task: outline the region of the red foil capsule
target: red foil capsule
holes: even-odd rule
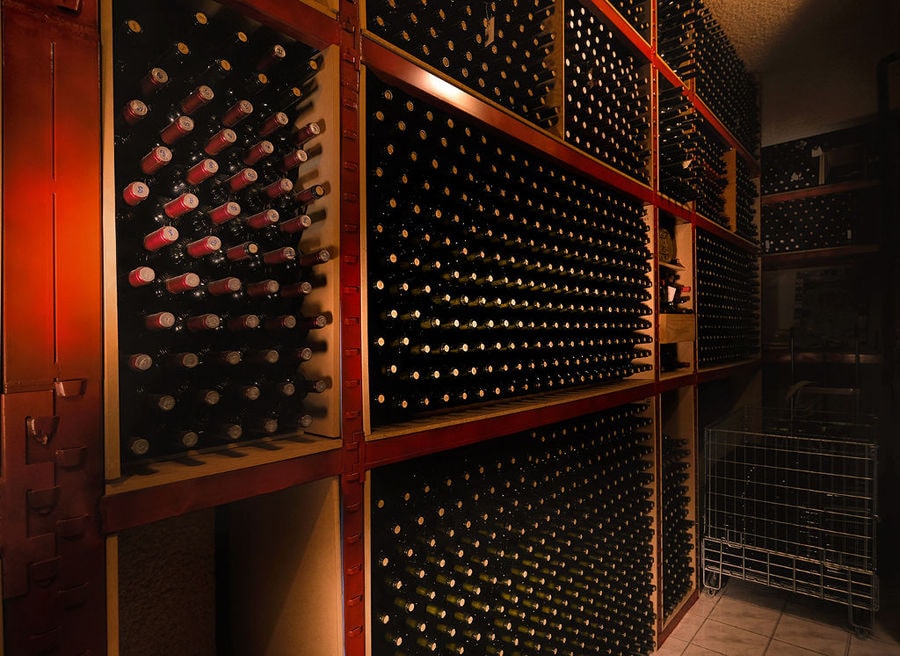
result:
[[[246,220],[246,224],[253,229],[262,229],[277,223],[279,219],[279,213],[273,209],[268,209],[247,218]]]
[[[260,325],[260,320],[258,316],[254,314],[245,314],[230,318],[227,323],[227,328],[232,331],[247,330],[257,329]]]
[[[214,99],[214,92],[208,85],[200,85],[191,92],[188,96],[181,100],[179,106],[183,114],[190,115],[194,113],[206,105]]]
[[[143,245],[145,249],[152,252],[156,251],[177,241],[178,237],[178,230],[171,226],[164,226],[145,236],[143,241]]]
[[[153,365],[153,360],[151,356],[147,354],[139,353],[137,354],[129,355],[127,362],[128,367],[132,370],[138,372],[148,371]]]
[[[216,236],[205,236],[188,244],[186,248],[187,253],[193,258],[200,258],[211,254],[217,251],[221,248],[222,243],[220,238]]]
[[[327,249],[321,249],[301,256],[299,263],[302,266],[313,266],[324,263],[329,261],[331,257],[331,252]]]
[[[283,247],[264,253],[262,257],[265,264],[274,265],[281,264],[294,261],[296,258],[296,250],[291,247]]]
[[[305,296],[311,293],[313,288],[311,284],[307,281],[303,281],[282,287],[280,291],[280,295],[285,298],[291,298]]]
[[[281,223],[279,227],[280,231],[290,234],[299,233],[311,226],[312,221],[310,215],[303,214]]]
[[[289,315],[282,315],[270,318],[266,320],[265,327],[269,330],[291,330],[297,327],[297,318],[293,315],[287,314]]]
[[[195,194],[187,192],[163,205],[164,214],[173,220],[192,210],[199,206],[199,200]]]
[[[239,278],[233,277],[228,277],[218,280],[212,281],[207,284],[207,289],[209,293],[215,296],[221,296],[226,295],[240,291],[242,284]]]
[[[302,149],[294,149],[282,158],[281,168],[284,172],[295,169],[308,160],[308,152]]]
[[[136,206],[145,200],[149,195],[150,191],[148,186],[144,183],[139,181],[135,181],[126,186],[122,193],[122,197],[125,203],[130,206]]]
[[[293,185],[292,181],[286,178],[282,178],[267,185],[263,190],[268,198],[274,200],[283,196],[289,193],[293,190]]]
[[[258,245],[253,242],[244,242],[244,243],[231,247],[226,252],[226,257],[229,261],[236,262],[245,260],[250,258],[258,253],[259,249]]]
[[[321,126],[316,122],[312,122],[300,127],[294,137],[294,141],[297,146],[302,146],[311,139],[321,134]]]
[[[269,140],[262,140],[249,148],[242,157],[242,161],[248,166],[252,166],[274,153],[274,145]]]
[[[312,317],[304,318],[302,325],[309,329],[321,329],[329,324],[329,319],[325,314],[320,314]]]
[[[219,168],[218,163],[212,159],[207,158],[192,166],[186,173],[185,178],[188,184],[196,186],[200,184],[218,172]]]
[[[178,276],[172,277],[165,280],[165,286],[167,291],[171,293],[180,293],[194,289],[198,287],[200,283],[200,278],[196,273],[188,272]]]
[[[189,331],[196,332],[218,329],[221,324],[220,316],[210,313],[203,314],[190,317],[186,320],[186,326]]]
[[[324,196],[326,192],[324,186],[319,184],[315,184],[294,194],[294,201],[300,204],[307,204]]]
[[[227,148],[235,144],[237,140],[237,136],[235,132],[228,128],[224,128],[212,136],[206,143],[204,147],[204,152],[210,156],[214,156],[220,153]]]
[[[164,146],[158,146],[145,155],[141,160],[140,165],[141,171],[146,175],[151,175],[156,173],[163,167],[171,162],[172,154],[170,150]]]
[[[140,82],[140,87],[144,96],[151,96],[157,92],[168,83],[169,77],[166,71],[159,67],[155,67],[150,69]]]
[[[181,115],[160,131],[160,138],[165,144],[170,146],[175,144],[181,139],[192,132],[194,128],[194,121],[188,116]]]
[[[121,115],[124,122],[130,126],[134,126],[145,118],[149,111],[148,106],[142,101],[138,99],[132,99],[127,102],[122,109]]]
[[[229,128],[232,128],[252,114],[254,109],[252,103],[246,100],[240,100],[228,109],[222,118],[222,124]]]
[[[279,44],[275,44],[266,50],[258,62],[256,68],[257,71],[264,72],[268,70],[275,65],[284,61],[287,56],[287,52],[283,46]]]
[[[257,172],[251,168],[245,168],[227,179],[226,183],[232,192],[238,192],[256,182],[258,178]]]
[[[207,215],[214,225],[220,225],[237,217],[241,211],[239,204],[235,202],[227,202],[213,209],[208,211]]]
[[[173,327],[175,323],[175,315],[169,312],[164,311],[145,316],[145,327],[149,330],[165,330]]]
[[[246,291],[249,296],[254,297],[260,297],[272,295],[278,293],[280,287],[278,281],[274,280],[269,279],[246,284]]]
[[[271,115],[265,119],[259,129],[258,133],[260,137],[266,137],[281,129],[286,127],[289,124],[290,120],[287,114],[279,111]]]
[[[135,288],[147,285],[155,280],[155,272],[152,268],[145,266],[139,266],[128,273],[128,281],[130,286]]]

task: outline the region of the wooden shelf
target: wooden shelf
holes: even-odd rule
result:
[[[874,188],[880,186],[880,181],[864,180],[822,185],[761,196],[760,201],[762,205],[770,205],[785,202],[833,194],[844,193],[859,190]]]
[[[762,269],[767,270],[772,270],[818,266],[833,264],[846,260],[870,254],[880,252],[881,246],[876,244],[841,246],[829,248],[779,253],[765,254],[761,256]]]
[[[273,442],[267,447],[250,445],[235,449],[208,454],[196,459],[153,463],[155,472],[145,477],[134,475],[107,484],[106,493],[100,504],[102,532],[109,534],[198,510],[209,508],[321,479],[341,475],[343,456],[340,441],[320,439],[307,443]]]

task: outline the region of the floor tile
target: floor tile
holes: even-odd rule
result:
[[[714,620],[766,636],[771,636],[774,632],[781,613],[780,608],[772,608],[753,602],[733,597],[724,597],[715,607],[709,617]]]
[[[689,644],[685,640],[680,640],[669,637],[658,650],[653,653],[653,656],[681,656]]]
[[[708,617],[719,601],[722,597],[722,595],[712,595],[701,591],[696,602],[691,608],[689,612],[693,613],[704,618]]]
[[[849,633],[845,630],[845,626],[838,627],[830,626],[790,615],[783,614],[775,631],[774,638],[827,656],[845,656],[849,639]]]
[[[769,607],[776,608],[781,608],[787,595],[784,591],[769,587],[759,584],[730,578],[722,593],[725,597],[741,599]]]
[[[900,656],[900,644],[891,644],[870,638],[866,639],[860,639],[852,635],[850,645],[849,656]]]
[[[772,640],[765,653],[765,656],[820,656],[819,652],[812,651],[798,646],[776,640]]]
[[[669,636],[689,643],[707,618],[700,613],[692,613],[690,610],[682,619]]]
[[[848,610],[847,606],[803,595],[789,595],[784,610],[785,614],[843,629],[850,629]]]
[[[700,646],[691,643],[683,653],[682,656],[727,656],[729,655],[724,655],[720,652],[713,651]]]
[[[692,643],[730,656],[763,656],[770,638],[746,630],[716,621],[711,618],[706,620],[693,638]]]

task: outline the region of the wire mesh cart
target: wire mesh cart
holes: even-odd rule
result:
[[[878,581],[876,572],[877,466],[874,421],[842,421],[835,417],[743,408],[708,427],[705,432],[705,503],[702,559],[705,588],[714,593],[722,586],[723,577],[734,577],[847,605],[850,625],[861,633],[870,630],[878,607]]]

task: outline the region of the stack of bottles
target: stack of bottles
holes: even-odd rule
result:
[[[392,0],[366,2],[367,28],[373,33],[472,90],[542,127],[555,126],[559,119],[559,106],[551,99],[559,71],[551,56],[562,40],[553,23],[556,6],[554,0],[525,0],[507,5],[500,10],[497,2],[483,3],[451,2],[433,5],[424,0],[408,3],[402,8]]]
[[[814,186],[820,184],[819,159],[813,155],[817,147],[813,142],[805,139],[798,139],[765,147],[762,151],[762,160],[761,193],[765,195],[787,192]]]
[[[724,157],[726,146],[714,131],[693,108],[680,89],[663,83],[660,88],[659,109],[660,114],[659,141],[660,190],[669,197],[682,203],[695,202],[697,212],[706,218],[722,225],[729,224],[725,214],[725,199],[724,192],[727,185],[727,172]]]
[[[697,62],[696,91],[699,96],[732,134],[749,152],[757,152],[760,140],[760,130],[758,100],[758,86],[754,78],[748,72],[743,62],[719,23],[712,15],[708,7],[700,1],[694,25],[696,32],[696,56]]]
[[[872,224],[877,224],[872,219],[875,214],[877,192],[870,190],[858,190],[849,192],[836,193],[766,204],[762,208],[763,244],[766,253],[776,253],[844,246],[874,239]]]
[[[480,444],[377,469],[372,472],[371,597],[373,656],[437,653],[484,655],[547,654],[578,656],[589,653],[650,654],[654,646],[652,527],[652,463],[646,404],[634,404]]]
[[[614,32],[606,20],[584,6],[573,2],[567,10],[566,19],[565,67],[566,93],[565,141],[645,183],[649,180],[647,161],[649,153],[649,91],[648,68],[629,52],[624,39]]]
[[[313,221],[323,219],[315,204],[329,189],[318,184],[305,187],[297,181],[317,155],[321,123],[310,100],[323,59],[314,49],[276,33],[240,24],[171,2],[164,11],[134,2],[116,4],[115,68],[115,125],[116,237],[120,371],[120,424],[123,452],[129,457],[163,456],[249,438],[296,432],[311,423],[302,398],[326,390],[331,381],[304,377],[303,363],[324,347],[314,335],[331,320],[329,314],[304,312],[303,298],[324,282],[316,267],[331,257],[328,249],[303,250],[302,234]]]
[[[617,381],[650,367],[634,360],[650,354],[639,346],[649,341],[649,239],[641,203],[581,176],[554,168],[517,144],[388,86],[368,75],[367,265],[370,399],[373,425],[406,419],[425,411],[591,383]]]
[[[658,0],[657,7],[658,34],[657,51],[660,56],[678,76],[683,82],[692,79],[697,75],[697,60],[696,51],[698,38],[695,23],[700,4],[699,0]]]
[[[650,27],[650,10],[648,0],[612,0],[612,3],[618,11],[628,22],[644,39],[649,41]]]
[[[662,434],[661,509],[663,616],[668,618],[683,600],[693,589],[694,562],[693,531],[694,524],[689,515],[690,493],[689,483],[690,473],[690,454],[686,448],[686,441]]]
[[[757,186],[757,181],[749,163],[739,155],[736,159],[736,222],[735,233],[754,243],[759,243],[759,234],[756,221],[758,195]]]
[[[721,238],[697,229],[696,236],[696,265],[697,277],[696,302],[698,349],[698,363],[701,368],[721,365],[757,357],[759,352],[759,273],[757,253],[744,250]]]

